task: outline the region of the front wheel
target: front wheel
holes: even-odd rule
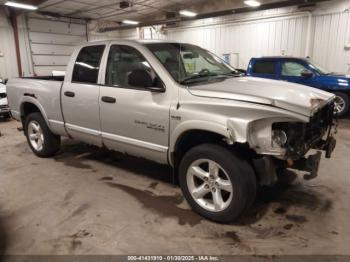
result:
[[[28,143],[31,149],[37,156],[42,157],[50,157],[54,155],[60,148],[60,136],[55,135],[51,132],[46,123],[44,119],[40,113],[32,113],[26,117],[25,122],[24,128]]]
[[[338,117],[343,117],[348,113],[350,100],[348,95],[344,93],[336,92],[333,93],[337,96],[336,97],[334,101],[334,106],[335,104],[334,110]]]
[[[195,147],[188,151],[183,158],[180,164],[179,171],[180,185],[185,198],[194,211],[207,218],[214,221],[223,223],[230,222],[240,217],[252,202],[255,197],[256,191],[256,181],[254,172],[251,166],[245,160],[237,158],[234,154],[224,147],[211,144],[204,144]]]

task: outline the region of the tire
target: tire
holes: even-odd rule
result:
[[[50,130],[41,114],[37,112],[29,114],[26,118],[24,127],[26,138],[27,136],[27,141],[33,153],[39,157],[43,157],[44,158],[54,156],[60,148],[60,136],[54,135]]]
[[[246,161],[241,161],[242,165],[244,165],[243,169],[244,171],[247,170],[246,173],[250,172],[253,174],[247,176],[247,188],[248,192],[247,197],[247,202],[243,213],[242,214],[242,215],[250,209],[254,203],[256,199],[257,191],[257,181],[256,176],[251,164]]]
[[[338,92],[334,92],[334,93],[336,96],[335,105],[336,103],[335,107],[337,107],[337,103],[340,107],[342,107],[340,112],[337,112],[337,116],[340,117],[344,117],[349,111],[349,107],[350,99],[348,95],[344,93]],[[337,108],[334,109],[337,110]],[[340,104],[341,103],[343,104]],[[342,105],[344,106],[341,106]]]
[[[252,166],[245,160],[237,158],[231,151],[222,146],[211,144],[202,144],[189,150],[182,159],[179,168],[179,181],[184,197],[195,212],[210,220],[222,223],[232,222],[239,218],[255,200],[256,190],[256,178]],[[218,175],[214,179],[209,177],[209,164],[213,167],[217,166],[219,170]],[[222,204],[214,204],[214,195],[221,195]],[[202,187],[203,191],[197,189]],[[225,189],[222,188],[225,184]]]

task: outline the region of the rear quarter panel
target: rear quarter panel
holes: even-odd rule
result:
[[[15,119],[20,120],[23,115],[23,106],[25,102],[34,104],[40,111],[49,127],[53,133],[61,135],[66,135],[63,117],[61,111],[61,106],[60,95],[62,82],[58,81],[53,81],[36,79],[18,78],[10,79],[7,85],[8,100],[12,115]]]

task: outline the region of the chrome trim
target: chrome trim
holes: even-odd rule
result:
[[[100,136],[101,134],[101,132],[93,129],[82,127],[79,126],[66,123],[67,124],[65,124],[67,128],[73,131],[84,133],[95,136]]]
[[[123,136],[116,135],[108,133],[102,132],[102,138],[108,139],[114,141],[123,143],[135,146],[144,148],[155,151],[160,152],[167,152],[168,148],[168,147],[157,144],[152,143],[139,140]]]
[[[66,127],[71,130],[84,133],[95,136],[99,136],[102,135],[102,138],[122,143],[147,149],[159,152],[167,152],[168,148],[168,147],[157,144],[152,143],[139,140],[123,136],[121,136],[104,132],[101,132],[93,129],[87,128],[82,127],[66,123]]]
[[[49,123],[52,124],[50,123],[58,125],[62,125],[65,123],[62,121],[60,121],[49,119]]]

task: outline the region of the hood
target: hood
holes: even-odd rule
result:
[[[273,106],[297,113],[308,116],[310,116],[319,108],[323,106],[335,97],[333,94],[317,89],[302,85],[281,81],[252,77],[239,77],[235,78],[229,78],[224,81],[193,86],[189,87],[189,92],[194,95],[198,96],[215,98],[236,100]]]
[[[350,75],[347,75],[343,73],[336,72],[332,72],[328,74],[325,74],[322,76],[340,77],[345,78],[350,78]]]

